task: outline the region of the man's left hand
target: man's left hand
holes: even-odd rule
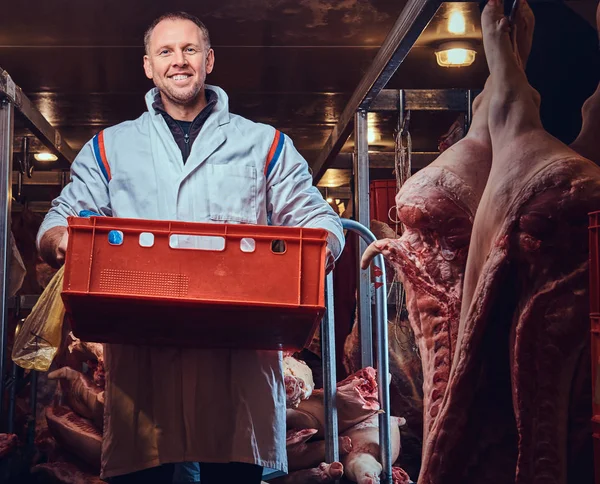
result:
[[[335,259],[332,253],[328,247],[326,250],[326,274],[328,274],[334,269],[335,263]]]

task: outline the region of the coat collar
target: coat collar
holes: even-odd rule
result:
[[[217,100],[210,117],[216,117],[217,124],[220,126],[230,122],[230,118],[228,101],[228,97],[224,90],[216,86],[206,84],[205,89],[212,91],[216,94]],[[154,109],[153,104],[155,100],[155,97],[159,92],[157,88],[153,88],[145,94],[145,99],[148,111],[152,115],[159,115],[160,113]]]

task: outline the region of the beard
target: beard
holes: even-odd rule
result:
[[[198,80],[190,86],[185,88],[174,88],[168,84],[158,85],[157,86],[160,92],[170,101],[175,104],[183,106],[194,104],[197,100],[201,92],[205,82]]]

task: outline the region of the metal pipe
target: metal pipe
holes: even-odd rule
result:
[[[18,366],[13,362],[11,362],[11,375],[9,391],[9,399],[7,417],[7,432],[10,434],[14,433],[14,420],[16,397],[16,391],[18,376]],[[21,297],[17,295],[14,299],[15,303],[14,314],[15,319],[18,321],[14,336],[16,337],[22,326],[23,320],[19,321],[21,310]]]
[[[354,161],[355,211],[355,219],[365,227],[370,227],[369,186],[368,127],[366,111],[357,111],[355,117],[355,146]],[[373,366],[372,321],[370,287],[370,281],[369,272],[359,271],[357,289],[357,312],[359,317],[361,349],[361,367]],[[359,238],[358,255],[362,254],[366,248],[365,242]]]
[[[34,445],[37,413],[37,394],[38,372],[35,370],[30,370],[30,411],[31,413],[28,424],[27,441],[28,450],[32,450]]]
[[[329,463],[339,461],[339,437],[336,397],[337,382],[336,371],[335,334],[333,274],[329,273],[326,277],[326,313],[321,323],[321,346],[323,373],[324,402],[326,423],[325,428],[326,461]]]
[[[12,361],[11,377],[9,391],[9,398],[7,416],[7,432],[10,434],[14,433],[14,420],[16,397],[16,390],[18,374],[18,366]]]
[[[467,107],[466,120],[466,125],[464,130],[464,134],[466,135],[471,125],[472,121],[473,112],[472,108],[473,98],[473,93],[471,89],[468,89],[466,95],[466,103]]]
[[[398,132],[401,132],[400,131],[404,125],[405,115],[405,91],[403,90],[399,90],[398,93]]]
[[[377,371],[378,395],[382,413],[379,414],[379,430],[382,471],[381,482],[385,484],[392,484],[391,440],[390,413],[388,335],[387,290],[384,255],[378,254],[373,261],[378,270],[375,287],[376,303],[377,308],[376,315],[377,355]],[[343,228],[357,233],[367,243],[371,243],[377,240],[373,233],[364,226],[352,220],[342,219]],[[362,271],[368,274],[370,271]]]
[[[0,276],[0,416],[4,414],[5,372],[8,315],[7,294],[9,285],[10,247],[10,219],[12,192],[12,149],[14,109],[12,104],[6,97],[0,100],[0,268],[3,272]]]

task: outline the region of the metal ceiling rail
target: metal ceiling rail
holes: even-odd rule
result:
[[[482,91],[480,90],[454,89],[421,89],[403,90],[383,89],[373,101],[368,112],[398,111],[400,104],[400,92],[404,95],[403,106],[405,111],[461,111],[466,112],[474,97]]]
[[[49,186],[64,187],[70,180],[70,173],[65,171],[34,171],[31,177],[26,176],[22,176],[22,185],[41,186]],[[12,181],[13,185],[17,185],[19,182],[20,171],[12,171]]]
[[[0,98],[6,98],[13,104],[15,109],[23,115],[28,127],[39,140],[53,153],[58,157],[61,164],[67,163],[69,166],[75,158],[76,153],[61,136],[57,129],[52,126],[24,93],[20,87],[16,85],[7,72],[0,68]]]
[[[31,212],[43,214],[45,215],[51,208],[51,201],[33,201],[27,203],[27,209]],[[25,205],[17,202],[12,202],[12,213],[19,213],[25,210]]]
[[[371,151],[368,153],[369,161],[369,169],[389,169],[391,170],[395,168],[395,153],[386,151]],[[413,171],[423,168],[436,159],[441,154],[437,151],[412,151]],[[340,153],[332,163],[330,168],[334,169],[349,170],[353,165],[354,153]],[[319,188],[327,186],[318,185]]]
[[[361,80],[345,108],[339,120],[312,167],[313,171],[313,180],[315,184],[320,180],[326,170],[343,146],[353,129],[353,124],[355,113],[360,110],[367,111],[379,93],[385,86],[401,64],[420,35],[435,14],[442,2],[438,0],[408,0],[398,19],[388,35],[369,69]]]

